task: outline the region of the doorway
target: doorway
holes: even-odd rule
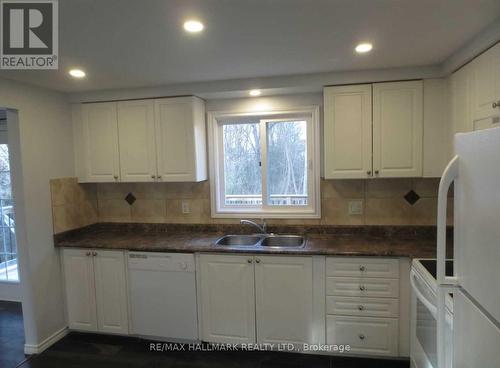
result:
[[[13,190],[12,185],[11,168],[13,159],[9,143],[8,118],[12,113],[7,114],[7,109],[0,109],[0,326],[0,366],[6,368],[15,367],[26,359],[24,352],[25,337],[22,304],[21,279],[19,269],[19,256],[16,232],[16,222]]]

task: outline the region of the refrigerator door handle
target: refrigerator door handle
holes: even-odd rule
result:
[[[438,197],[437,226],[437,281],[439,285],[457,285],[458,281],[456,276],[446,276],[445,270],[446,266],[446,236],[447,214],[447,196],[450,185],[458,178],[459,158],[458,156],[454,156],[445,169],[441,178],[439,186]]]

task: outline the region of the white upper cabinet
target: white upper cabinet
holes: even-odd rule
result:
[[[424,85],[424,94],[423,111],[424,115],[423,122],[423,177],[440,177],[449,161],[452,148],[452,141],[449,134],[451,121],[450,114],[449,84],[447,79],[443,78],[436,78],[434,79],[426,79],[423,81]]]
[[[469,64],[461,68],[451,75],[449,83],[450,89],[451,127],[452,134],[462,132],[467,132],[472,130],[471,105],[470,101],[471,99],[470,93],[471,65]]]
[[[171,98],[100,103],[92,103],[73,106],[73,119],[75,143],[75,164],[80,182],[139,182],[168,181],[183,182],[207,180],[205,113],[204,101],[196,97]]]
[[[324,92],[324,144],[325,164],[324,175],[326,179],[347,178],[362,178],[371,177],[372,173],[372,87],[370,83],[365,85],[359,85],[332,87],[325,87]]]
[[[82,126],[80,131],[82,135],[82,142],[81,147],[83,151],[81,157],[84,159],[83,170],[85,177],[83,181],[92,182],[113,182],[119,180],[119,161],[118,132],[116,108],[116,103],[110,102],[106,103],[84,104],[82,108]]]
[[[474,123],[473,128],[476,130],[475,124],[484,125],[481,121],[486,119],[491,120],[492,117],[500,115],[500,86],[500,44],[497,45],[488,50],[470,63],[470,84],[471,102],[472,118]]]
[[[120,164],[121,182],[137,182],[154,181],[157,175],[156,162],[155,135],[154,106],[154,100],[137,100],[135,101],[128,101],[118,102],[118,120],[119,142]]]
[[[423,88],[422,81],[411,81],[409,82],[377,83],[373,85],[373,170],[376,177],[417,177],[422,176],[422,152],[423,130]]]
[[[168,98],[155,100],[155,111],[158,173],[160,181],[201,181],[207,179],[205,135],[205,118],[203,101],[195,97],[183,97],[174,99]]]
[[[324,92],[324,173],[325,179],[341,179],[389,177],[422,177],[423,115],[423,90],[422,81],[412,81],[333,87],[325,87]]]

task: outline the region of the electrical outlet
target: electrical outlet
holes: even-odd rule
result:
[[[190,213],[190,209],[189,202],[187,201],[183,201],[181,202],[182,212],[184,214],[188,214]]]
[[[348,202],[348,214],[351,215],[362,215],[363,213],[363,201],[361,200],[352,200]]]

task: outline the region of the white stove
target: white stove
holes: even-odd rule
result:
[[[411,314],[411,366],[415,368],[438,368],[437,359],[437,300],[438,286],[436,278],[436,259],[413,259],[410,277],[412,289],[411,303],[412,303]],[[450,341],[445,345],[451,348],[451,344],[453,327],[453,300],[450,294],[446,299],[447,319],[447,327],[446,339]],[[453,275],[453,261],[447,261],[447,274]],[[446,355],[451,359],[447,359],[446,368],[452,367],[451,356],[451,351]]]

